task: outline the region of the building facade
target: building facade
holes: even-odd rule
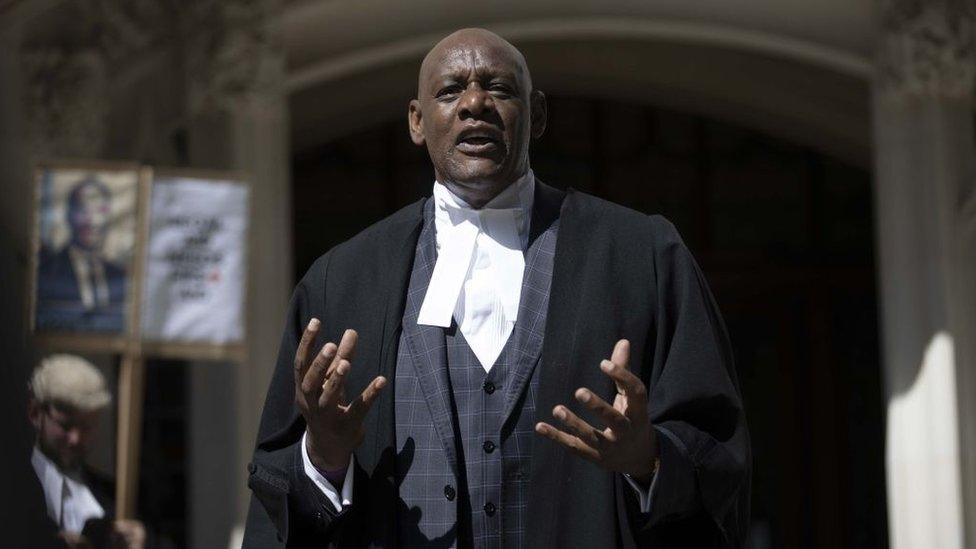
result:
[[[459,27],[484,26],[506,37],[526,53],[536,85],[553,98],[551,132],[535,148],[535,171],[558,186],[572,185],[640,209],[663,211],[672,217],[703,265],[742,349],[737,349],[757,446],[757,511],[752,546],[857,546],[880,537],[895,547],[976,547],[976,177],[973,98],[976,67],[976,8],[971,0],[613,2],[522,0],[458,7],[445,1],[231,0],[224,2],[0,0],[0,81],[3,271],[26,279],[31,162],[51,157],[132,160],[162,166],[239,170],[252,179],[248,359],[243,363],[157,363],[148,378],[180,387],[178,399],[158,405],[179,417],[181,464],[174,473],[184,488],[157,501],[185,501],[180,541],[193,548],[232,545],[247,509],[246,470],[279,338],[284,311],[295,277],[317,252],[427,191],[431,183],[422,152],[409,146],[404,119],[421,57],[440,37]],[[354,213],[323,223],[323,208],[342,200],[358,204]],[[167,445],[155,430],[148,383],[146,445]],[[808,484],[779,482],[799,474],[816,479]],[[857,537],[863,528],[881,528],[882,534]],[[790,419],[771,423],[765,417],[779,413]],[[24,297],[9,289],[15,307]],[[11,334],[27,329],[14,321]]]

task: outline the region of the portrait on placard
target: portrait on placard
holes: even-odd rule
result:
[[[121,334],[126,330],[127,298],[136,238],[138,179],[138,170],[96,170],[77,168],[46,168],[39,171],[38,186],[37,238],[34,287],[34,330],[41,331],[91,333],[108,335]]]

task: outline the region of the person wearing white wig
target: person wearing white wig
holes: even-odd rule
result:
[[[62,536],[70,547],[98,547],[95,537],[105,537],[106,543],[118,543],[130,549],[144,548],[146,535],[143,525],[135,520],[111,520],[112,492],[107,481],[99,478],[83,463],[95,435],[100,415],[112,401],[103,376],[95,366],[82,357],[66,354],[56,354],[44,358],[31,377],[28,416],[37,436],[31,462],[43,489],[49,517],[57,524]]]

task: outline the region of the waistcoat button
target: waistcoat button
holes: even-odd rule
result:
[[[454,487],[450,485],[444,485],[444,494],[447,500],[452,501],[456,498],[456,491]]]
[[[483,448],[486,453],[491,453],[495,450],[496,446],[493,442],[489,440],[490,441],[485,441],[483,445]]]
[[[495,505],[491,502],[487,502],[484,506],[484,510],[487,515],[492,517],[495,513],[496,509]]]
[[[483,390],[489,395],[494,393],[496,389],[495,385],[490,381],[485,381],[483,385]]]

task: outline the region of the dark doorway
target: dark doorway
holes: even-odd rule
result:
[[[187,399],[190,394],[187,368],[194,366],[182,360],[152,359],[146,362],[140,469],[138,514],[151,532],[152,539],[158,549],[188,547],[188,534],[191,530],[193,517],[188,510],[188,474],[190,465],[188,440],[190,412]]]
[[[883,446],[883,400],[880,373],[870,173],[810,150],[760,133],[688,114],[603,100],[550,97],[550,128],[532,150],[532,165],[539,178],[559,188],[571,186],[645,212],[663,214],[675,224],[703,268],[729,327],[752,436],[754,460],[752,548],[887,547]],[[296,281],[320,254],[374,222],[431,191],[433,176],[425,152],[410,143],[404,120],[396,120],[298,154],[293,160]]]

